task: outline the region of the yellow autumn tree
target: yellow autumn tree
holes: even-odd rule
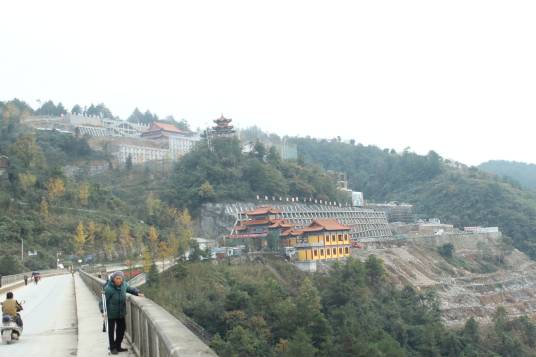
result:
[[[87,248],[90,252],[94,253],[95,251],[95,242],[96,228],[96,224],[92,221],[90,221],[87,226],[86,249]]]
[[[79,198],[81,205],[86,206],[87,206],[89,197],[90,196],[89,185],[88,183],[82,183],[79,188]]]
[[[19,175],[18,173],[18,178],[20,186],[23,191],[27,192],[35,186],[37,180],[36,176],[30,173],[20,173]]]
[[[151,253],[148,248],[145,248],[143,252],[143,268],[145,273],[148,273],[151,269],[152,264],[153,260],[151,254]]]
[[[47,221],[48,219],[49,214],[48,207],[48,202],[47,202],[45,197],[42,197],[40,205],[40,215],[42,220]]]
[[[147,196],[146,201],[145,199],[146,211],[147,216],[151,216],[155,214],[160,210],[162,202],[152,193],[154,192],[150,192]]]
[[[76,255],[80,257],[82,256],[84,252],[85,234],[84,227],[82,222],[80,222],[76,228],[76,232],[74,238],[74,243]]]
[[[179,252],[180,244],[179,240],[176,235],[175,232],[172,231],[169,233],[168,242],[170,249],[172,258],[177,256]]]
[[[63,195],[65,191],[65,188],[63,180],[59,178],[55,177],[48,180],[47,186],[48,196],[49,200],[53,200]]]
[[[158,246],[158,240],[159,234],[157,229],[152,225],[149,228],[148,234],[147,238],[148,238],[150,250],[154,258],[157,254]]]
[[[35,135],[28,134],[24,134],[19,136],[15,143],[10,147],[10,151],[14,157],[16,157],[21,163],[23,168],[27,169],[35,167],[40,167],[44,161],[44,157],[41,148],[36,140]]]
[[[162,268],[165,269],[165,262],[174,256],[174,250],[171,243],[169,242],[164,241],[160,241],[159,246],[158,254],[160,259],[162,260]]]
[[[180,214],[178,218],[177,226],[178,234],[178,250],[180,254],[184,254],[188,250],[190,242],[193,236],[192,219],[189,213],[188,209],[184,209]]]
[[[115,230],[107,225],[104,225],[102,231],[101,235],[102,235],[104,250],[106,255],[108,259],[112,259],[114,255],[114,246],[117,240],[117,235]]]
[[[120,230],[119,237],[119,241],[123,250],[124,255],[127,256],[132,252],[133,245],[134,241],[134,239],[131,234],[129,225],[125,222],[121,225]]]

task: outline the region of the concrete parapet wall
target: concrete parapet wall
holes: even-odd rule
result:
[[[140,298],[127,294],[127,327],[126,336],[134,348],[137,355],[141,357],[157,357],[218,356],[193,333],[177,319],[159,305],[147,298]],[[105,281],[97,278],[81,270],[80,275],[83,280],[96,295],[100,297]]]

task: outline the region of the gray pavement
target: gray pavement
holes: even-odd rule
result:
[[[25,301],[21,315],[24,322],[24,330],[21,338],[18,342],[8,345],[0,345],[0,356],[19,357],[74,357],[97,357],[109,355],[107,333],[102,333],[102,324],[103,320],[98,307],[98,300],[76,273],[74,276],[67,274],[58,276],[45,277],[36,285],[32,283],[12,290],[18,301]],[[128,357],[134,357],[131,347],[125,337],[123,347],[129,348],[129,353],[121,353],[117,356]],[[2,301],[6,298],[4,292],[0,297]]]
[[[24,329],[21,339],[16,343],[9,345],[0,345],[0,355],[14,357],[46,356],[71,357],[76,354],[77,342],[76,308],[73,279],[69,274],[44,278],[36,285],[32,284],[14,289],[15,298],[20,301],[25,299],[24,309],[21,314],[24,322]],[[5,300],[5,294],[1,294],[0,299]]]

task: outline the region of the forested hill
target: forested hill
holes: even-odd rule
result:
[[[481,164],[478,166],[481,170],[501,176],[507,177],[520,183],[523,187],[536,190],[536,165],[521,162],[498,160],[493,160]]]
[[[100,151],[92,149],[85,138],[55,131],[34,130],[24,125],[24,116],[41,113],[53,115],[64,114],[64,107],[47,101],[36,112],[24,102],[15,100],[0,103],[0,154],[8,157],[10,163],[0,178],[0,274],[16,273],[26,269],[41,269],[55,266],[57,256],[66,257],[64,261],[77,261],[79,257],[89,261],[123,259],[137,257],[142,253],[157,258],[177,254],[188,247],[192,234],[190,211],[194,216],[203,202],[253,200],[256,195],[314,197],[319,199],[342,202],[333,178],[316,165],[301,165],[295,162],[283,161],[276,151],[257,143],[249,153],[243,153],[238,139],[213,140],[210,147],[204,142],[183,158],[170,173],[156,172],[150,165],[118,165],[105,150]],[[24,260],[24,268],[18,259],[22,240],[27,251],[34,251],[39,254]],[[86,174],[93,162],[108,167],[107,172],[92,176]],[[183,121],[178,126],[188,124]]]
[[[511,237],[515,246],[529,254],[532,258],[536,258],[536,193],[523,189],[513,181],[483,172],[475,167],[469,167],[443,159],[434,151],[424,156],[409,152],[397,153],[393,150],[382,150],[373,146],[354,145],[333,141],[304,138],[296,138],[299,156],[306,162],[317,162],[326,169],[347,172],[350,186],[354,190],[363,191],[366,199],[373,201],[402,201],[414,204],[417,212],[429,216],[434,216],[460,227],[477,225],[488,226],[499,226],[504,233]]]

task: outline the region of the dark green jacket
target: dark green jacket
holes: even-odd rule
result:
[[[122,318],[126,316],[126,292],[138,296],[139,290],[134,288],[130,288],[126,282],[123,282],[119,287],[115,286],[112,282],[108,282],[105,286],[104,289],[106,301],[107,315],[108,319],[115,319]]]

